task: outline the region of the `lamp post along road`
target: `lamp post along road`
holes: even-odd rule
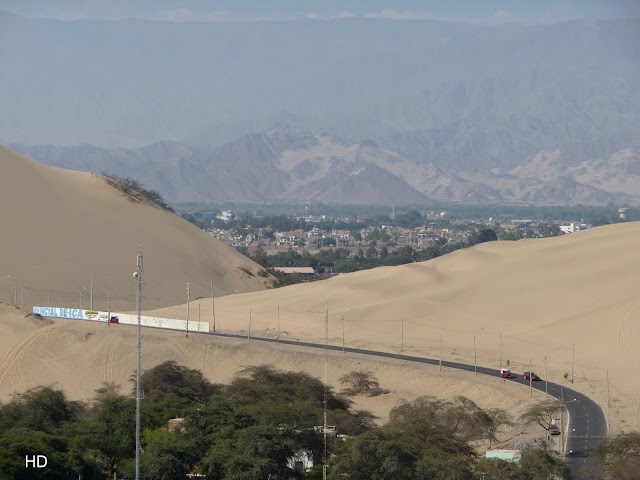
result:
[[[544,359],[545,363],[545,394],[548,395],[548,380],[547,363],[547,359],[546,354]]]
[[[216,328],[216,308],[215,293],[213,290],[213,280],[211,280],[211,315],[213,322],[213,331],[215,334]]]
[[[188,337],[189,329],[189,325],[190,305],[190,285],[188,282],[186,286],[187,300],[187,306],[186,327],[186,337]]]
[[[133,275],[137,280],[137,349],[136,387],[136,450],[135,473],[135,479],[140,480],[140,460],[141,444],[140,437],[141,423],[140,419],[141,385],[141,328],[142,285],[143,258],[140,248],[137,258],[137,268]]]
[[[533,394],[532,383],[532,376],[533,374],[531,369],[532,365],[531,358],[530,356],[529,371],[529,381],[530,393],[530,397],[531,399]]]
[[[575,373],[574,375],[575,360],[575,344],[572,344],[572,368],[571,383],[575,383],[574,382]]]

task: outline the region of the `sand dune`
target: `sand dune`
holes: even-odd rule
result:
[[[640,377],[634,373],[640,369],[640,297],[637,278],[640,267],[640,223],[627,223],[597,228],[557,238],[486,243],[426,262],[359,272],[316,283],[292,286],[271,291],[235,295],[216,300],[216,316],[219,330],[247,335],[251,308],[251,335],[275,335],[280,311],[280,328],[288,338],[324,342],[324,312],[328,304],[330,343],[342,344],[343,320],[345,344],[391,351],[404,351],[438,358],[441,339],[444,358],[473,364],[475,339],[478,363],[497,368],[500,364],[500,333],[502,337],[502,362],[509,362],[516,372],[528,371],[530,358],[534,372],[544,376],[546,366],[550,381],[570,383],[573,351],[575,346],[575,388],[589,394],[607,410],[607,369],[609,373],[613,430],[640,428]],[[178,306],[155,313],[183,319],[186,307]],[[204,316],[212,316],[210,301],[202,300],[201,308]]]
[[[185,282],[192,283],[192,315],[201,315],[204,321],[214,318],[208,283],[213,279],[218,293],[242,292],[215,299],[216,329],[245,336],[277,336],[323,343],[325,310],[329,312],[329,343],[395,351],[454,360],[494,367],[508,363],[517,374],[531,368],[554,382],[570,383],[575,349],[574,388],[590,395],[607,411],[607,371],[609,377],[612,432],[640,428],[640,377],[634,373],[640,368],[640,296],[636,274],[640,269],[640,223],[617,224],[550,239],[486,243],[426,262],[341,275],[330,280],[265,291],[244,292],[265,288],[259,277],[246,274],[239,267],[257,272],[257,266],[178,218],[157,209],[129,202],[98,178],[86,174],[49,168],[3,149],[0,153],[0,194],[2,199],[0,249],[0,300],[7,302],[15,274],[24,275],[26,305],[46,302],[46,289],[69,293],[52,295],[51,304],[72,304],[89,281],[90,272],[96,272],[98,302],[103,302],[107,287],[120,303],[113,308],[133,310],[134,288],[132,276],[138,243],[143,245],[145,256],[144,310],[158,315],[184,319],[186,308],[183,304]],[[57,320],[53,325],[31,325],[32,320],[5,309],[0,312],[4,335],[0,336],[0,397],[45,382],[55,382],[76,398],[88,398],[103,380],[125,382],[132,370],[133,331],[129,328]],[[305,369],[321,377],[319,357],[282,346],[264,346],[238,339],[245,347],[211,347],[224,341],[186,338],[178,332],[147,332],[146,366],[171,358],[204,371],[213,381],[224,381],[243,364],[271,363],[280,368]],[[374,372],[402,397],[435,392],[445,395],[463,391],[482,400],[504,396],[515,399],[529,393],[513,386],[494,394],[484,390],[504,382],[463,373],[428,375],[409,366],[360,358],[357,364]],[[333,375],[354,366],[336,353]],[[215,367],[209,367],[211,349],[220,348]],[[393,401],[376,411],[388,411]]]
[[[265,289],[266,279],[245,273],[241,267],[255,274],[260,267],[234,250],[175,215],[156,208],[130,201],[96,175],[48,167],[0,146],[0,224],[2,228],[0,241],[0,301],[12,303],[13,282],[9,275],[17,279],[18,302],[22,301],[22,284],[24,284],[24,306],[43,305],[78,307],[82,290],[85,308],[89,307],[91,272],[95,272],[94,308],[106,309],[108,291],[113,309],[131,309],[135,304],[135,287],[132,273],[135,269],[138,245],[143,246],[145,306],[150,308],[186,302],[186,283],[191,282],[191,299],[210,294],[210,281],[214,282],[217,295]]]
[[[131,326],[58,319],[39,319],[32,315],[25,315],[17,309],[0,304],[0,321],[3,331],[0,341],[0,400],[9,400],[12,394],[40,385],[50,385],[64,390],[71,399],[89,400],[105,382],[117,382],[127,394],[134,387],[130,380],[136,366],[136,328]],[[537,392],[531,400],[527,390],[499,379],[483,378],[446,368],[441,374],[435,366],[408,364],[404,362],[339,352],[328,352],[328,382],[339,389],[339,376],[354,370],[373,370],[384,388],[391,390],[388,394],[372,397],[355,396],[355,409],[367,409],[379,417],[378,422],[386,422],[390,409],[404,399],[411,400],[422,394],[451,399],[458,395],[464,395],[486,408],[502,407],[517,417],[530,404],[541,399],[544,394]],[[193,333],[188,338],[181,332],[143,329],[143,368],[148,369],[166,360],[174,360],[183,365],[201,370],[212,382],[227,383],[240,369],[250,365],[271,364],[282,370],[304,371],[319,379],[324,377],[324,351],[320,350],[209,336]],[[500,438],[504,441],[541,434],[539,427],[518,425],[501,431]]]

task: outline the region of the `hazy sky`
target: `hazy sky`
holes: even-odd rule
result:
[[[609,18],[640,17],[640,0],[316,0],[102,0],[1,0],[0,10],[31,17],[55,18],[62,20],[140,18],[154,20],[189,21],[281,20],[308,18],[362,17],[374,17],[404,19],[431,19],[490,24],[507,23],[553,23],[579,18]]]

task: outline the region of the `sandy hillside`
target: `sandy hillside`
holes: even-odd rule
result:
[[[78,308],[82,290],[83,308],[89,308],[91,272],[95,272],[94,295],[94,309],[105,309],[109,291],[112,309],[132,309],[135,304],[135,288],[132,273],[135,269],[138,245],[142,246],[144,258],[144,307],[153,308],[186,302],[186,283],[191,282],[191,299],[210,294],[210,281],[214,282],[217,295],[265,289],[265,279],[254,275],[260,267],[239,253],[175,215],[156,208],[131,202],[97,175],[48,167],[0,146],[0,222],[2,234],[0,240],[0,301],[12,304],[13,276],[17,281],[17,303],[21,304],[24,283],[24,306],[45,305]],[[240,269],[252,271],[253,277]]]
[[[0,400],[9,400],[12,394],[40,385],[52,385],[65,391],[70,398],[88,400],[104,382],[115,382],[123,386],[123,392],[130,392],[134,385],[130,381],[136,365],[136,327],[59,319],[39,319],[31,315],[26,316],[16,309],[0,304],[0,323],[4,331],[0,341]],[[505,381],[446,369],[441,374],[435,366],[407,364],[392,360],[373,359],[359,355],[337,352],[328,352],[328,382],[340,390],[339,376],[354,370],[374,370],[383,388],[389,389],[390,393],[371,398],[359,396],[354,397],[356,409],[366,409],[378,416],[381,423],[387,420],[390,409],[404,399],[411,400],[421,395],[431,395],[449,399],[462,394],[486,408],[503,407],[516,418],[530,404],[542,398],[543,394],[536,392],[531,400],[527,390]],[[322,380],[324,372],[324,350],[268,344],[241,339],[228,339],[193,333],[188,338],[181,332],[143,329],[143,368],[147,369],[169,359],[201,371],[213,382],[226,383],[242,368],[252,365],[271,364],[282,370],[304,371]],[[532,426],[528,429],[518,425],[502,431],[501,441],[542,433]]]
[[[218,329],[246,336],[251,316],[251,335],[276,335],[279,305],[281,332],[288,338],[324,342],[324,313],[328,302],[330,343],[341,345],[344,319],[344,337],[347,345],[394,351],[404,350],[412,354],[439,357],[442,337],[444,358],[474,364],[474,338],[479,364],[498,368],[500,362],[500,332],[502,336],[503,363],[509,362],[515,373],[527,370],[530,359],[536,373],[545,376],[545,356],[550,381],[570,383],[573,348],[575,344],[575,388],[588,394],[607,410],[607,369],[609,374],[612,430],[640,429],[640,376],[631,373],[640,369],[640,291],[637,284],[640,267],[640,223],[627,223],[597,228],[556,238],[486,243],[426,262],[352,273],[325,281],[216,299],[215,307]],[[163,315],[183,318],[186,308],[182,306],[162,310]],[[205,318],[212,315],[210,300],[201,300],[200,310]]]

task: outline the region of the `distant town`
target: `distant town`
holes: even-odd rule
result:
[[[323,205],[310,207],[298,207],[302,212],[287,215],[274,209],[267,212],[246,207],[204,210],[183,210],[179,213],[187,220],[251,258],[279,278],[277,286],[324,278],[336,274],[382,266],[397,265],[434,258],[453,251],[487,241],[511,241],[529,238],[543,238],[569,234],[606,224],[629,220],[632,213],[628,207],[562,207],[542,209],[501,208],[495,216],[487,216],[490,208],[481,216],[471,207],[454,206],[451,210],[435,210],[421,211],[412,208],[399,211],[392,205],[386,215],[379,212],[364,214],[355,206],[353,214],[345,214],[346,206],[338,210],[326,207],[328,213],[323,213]],[[535,218],[510,218],[516,213],[532,213]]]

